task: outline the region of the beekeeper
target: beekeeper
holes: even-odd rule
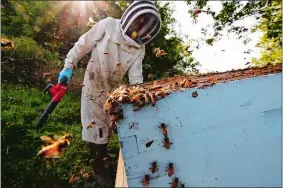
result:
[[[144,1],[134,1],[126,10],[120,19],[115,19],[111,17],[106,18],[100,21],[96,24],[87,32],[81,36],[67,55],[63,70],[60,72],[58,82],[64,76],[68,77],[68,82],[70,81],[72,72],[76,67],[79,60],[87,53],[91,51],[91,58],[87,66],[84,78],[81,99],[82,140],[87,142],[89,147],[90,153],[94,160],[92,164],[95,176],[103,182],[107,182],[103,165],[103,158],[106,154],[108,139],[108,130],[110,123],[110,116],[104,111],[103,106],[108,97],[107,94],[113,89],[118,87],[121,82],[124,75],[128,72],[130,84],[143,83],[143,78],[142,61],[145,55],[145,45],[149,42],[157,35],[161,28],[161,19],[157,9],[152,2],[143,0]],[[87,127],[91,122],[95,122],[94,126],[88,129]]]

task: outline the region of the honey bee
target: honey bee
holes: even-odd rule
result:
[[[150,182],[150,175],[146,174],[146,176],[145,174],[141,182],[143,185],[144,186],[148,186]]]
[[[160,97],[163,98],[167,95],[169,94],[169,93],[162,90],[161,91],[157,91],[155,94],[155,95]]]
[[[89,123],[87,127],[87,129],[91,128],[95,125],[95,121],[93,121]]]
[[[129,94],[133,93],[132,92],[128,87],[127,89],[124,90]]]
[[[180,188],[185,188],[185,184],[184,183],[180,183],[180,187],[179,185]]]
[[[133,92],[135,94],[140,94],[145,93],[145,90],[142,88],[138,87],[134,87]]]
[[[41,140],[50,145],[44,146],[42,148],[37,154],[39,157],[44,155],[46,159],[47,158],[59,158],[61,157],[61,153],[64,148],[68,145],[70,145],[70,138],[72,137],[71,134],[67,134],[65,135],[60,137],[56,140],[55,138],[53,139],[47,136],[40,136]]]
[[[163,87],[159,85],[156,86],[152,86],[154,87],[149,88],[149,91],[158,90],[156,89],[161,89]]]
[[[133,111],[137,111],[143,106],[140,104],[135,104],[134,107]]]
[[[144,96],[145,104],[149,104],[150,102],[150,95],[147,93],[145,93]]]
[[[170,149],[170,145],[172,145],[172,143],[170,143],[170,141],[168,137],[166,136],[165,135],[163,142],[163,147],[167,148],[165,149]]]
[[[69,181],[69,184],[71,184],[77,181],[78,180],[80,179],[74,175],[72,175]]]
[[[119,102],[126,103],[130,102],[131,100],[129,96],[130,95],[123,95],[119,97],[118,100]]]
[[[174,176],[175,170],[172,162],[170,162],[167,167],[165,171],[169,172],[168,173],[168,175],[170,178],[173,174]]]
[[[154,52],[156,55],[156,57],[159,57],[163,55],[167,55],[166,51],[165,53],[164,50],[160,50],[160,48],[156,48],[155,47]]]
[[[177,177],[173,178],[172,182],[168,184],[172,185],[171,186],[171,188],[177,188],[179,183],[179,178],[175,178]]]
[[[167,126],[166,127],[165,123],[162,123],[160,124],[162,125],[158,126],[161,130],[162,128],[162,132],[164,136],[167,136],[167,128],[166,130]]]
[[[153,173],[157,172],[155,171],[159,169],[158,168],[157,161],[153,161],[151,164],[151,168],[148,169],[151,170],[152,174]]]
[[[155,106],[156,102],[156,98],[154,97],[156,97],[155,94],[156,93],[150,93],[150,97],[152,106]]]
[[[198,95],[197,91],[195,91],[192,93],[192,97],[196,98]]]
[[[180,86],[184,88],[190,87],[192,84],[191,80],[189,79],[185,79],[181,82]]]
[[[141,103],[141,101],[142,95],[138,95],[134,96],[131,100],[130,103]]]
[[[104,105],[104,110],[107,112],[109,112],[112,107],[112,102],[114,99],[110,96],[106,101]]]

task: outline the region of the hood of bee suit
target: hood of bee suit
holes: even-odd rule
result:
[[[160,31],[162,22],[160,16],[156,7],[152,1],[146,0],[142,0],[140,1],[134,1],[125,11],[120,20],[122,36],[127,40],[131,40],[135,42],[135,43],[139,45],[143,45],[151,41],[159,32]]]

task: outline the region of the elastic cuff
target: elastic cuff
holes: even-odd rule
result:
[[[74,61],[73,63],[72,60],[67,58],[65,59],[64,68],[69,68],[73,70],[75,67]]]
[[[69,63],[65,63],[67,64],[64,64],[64,68],[70,68],[72,71],[74,69],[74,65]]]

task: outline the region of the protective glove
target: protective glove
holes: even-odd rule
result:
[[[60,82],[63,78],[64,77],[68,78],[67,79],[67,83],[68,85],[71,79],[72,73],[72,69],[68,68],[63,68],[63,69],[59,74],[58,83],[60,83]]]

